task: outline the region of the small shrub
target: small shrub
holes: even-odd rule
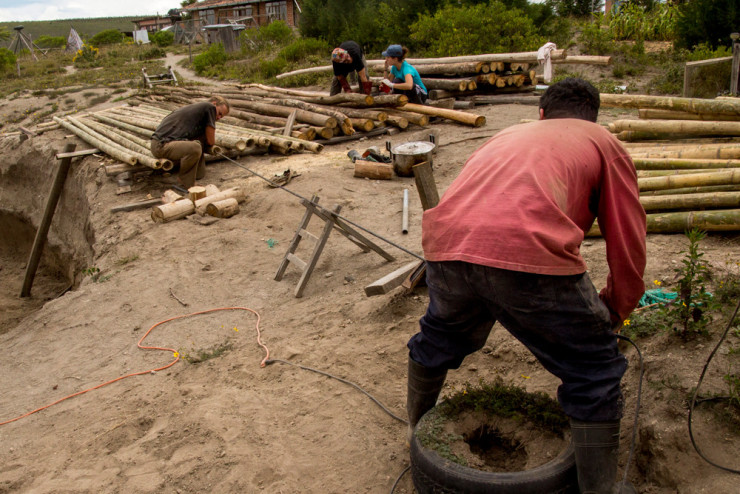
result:
[[[202,53],[194,57],[192,64],[194,69],[198,74],[202,75],[210,68],[224,64],[228,58],[223,43],[211,44],[208,49]]]
[[[287,63],[285,59],[279,57],[272,60],[261,60],[259,63],[259,71],[264,78],[271,78],[281,73],[286,69]]]
[[[311,55],[317,55],[327,59],[327,53],[331,53],[331,47],[325,41],[312,38],[300,38],[287,45],[278,53],[278,57],[285,59],[286,61],[293,62],[299,61]]]
[[[102,46],[123,43],[124,34],[116,29],[108,29],[98,33],[88,40],[88,43],[94,46]]]
[[[174,33],[171,31],[157,31],[149,35],[149,40],[153,43],[160,47],[164,47],[172,45],[174,41]]]
[[[15,66],[17,59],[14,53],[9,50],[5,48],[0,48],[0,73],[6,72],[10,70]]]
[[[582,29],[579,39],[584,46],[587,53],[599,55],[604,55],[612,53],[616,51],[616,47],[612,33],[607,29],[601,27],[603,17],[597,14],[594,21],[586,23]]]
[[[56,36],[40,35],[34,42],[38,47],[46,49],[47,48],[61,48],[66,46],[66,39],[61,36]]]
[[[82,48],[78,50],[75,56],[72,61],[76,67],[95,66],[99,52],[99,49],[91,45],[87,44],[83,44]]]
[[[149,60],[166,57],[166,51],[162,48],[158,46],[152,46],[145,49],[138,53],[137,58],[139,60]]]

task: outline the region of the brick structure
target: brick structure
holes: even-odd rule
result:
[[[256,27],[266,25],[275,20],[282,20],[292,27],[297,27],[300,8],[297,0],[282,0],[272,1],[250,0],[203,0],[183,8],[182,12],[192,14],[192,20],[202,26],[218,24],[240,23],[250,27]]]

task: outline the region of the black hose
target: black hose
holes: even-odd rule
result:
[[[644,373],[644,364],[641,352],[638,346],[629,338],[623,335],[617,334],[617,338],[629,342],[635,349],[638,355],[640,367],[637,396],[635,410],[630,448],[627,461],[625,465],[624,474],[621,483],[621,492],[627,492],[624,485],[627,485],[627,480],[629,468],[634,454],[635,449],[639,418],[639,411],[641,403],[642,386]]]
[[[740,470],[734,469],[717,464],[706,457],[699,448],[695,441],[692,428],[692,418],[693,412],[697,399],[698,392],[704,378],[709,365],[715,354],[726,337],[740,309],[740,300],[738,300],[738,304],[729,320],[726,328],[722,336],[708,358],[705,364],[692,397],[689,409],[688,422],[688,426],[689,434],[692,445],[701,458],[710,464],[720,469],[731,473],[740,474]]]

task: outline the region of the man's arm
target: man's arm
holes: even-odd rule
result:
[[[210,146],[216,145],[215,144],[215,127],[210,126],[206,126],[205,129],[205,133],[206,143]]]
[[[598,214],[599,227],[606,243],[607,257],[610,272],[607,279],[607,285],[599,295],[611,312],[613,324],[620,324],[632,311],[644,292],[643,276],[646,262],[646,218],[644,210],[639,201],[639,192],[635,169],[630,157],[625,153],[605,165],[602,178]]]

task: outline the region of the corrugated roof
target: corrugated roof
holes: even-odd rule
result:
[[[224,7],[244,5],[251,4],[255,4],[260,2],[260,0],[204,0],[190,5],[181,9],[184,11],[191,11],[215,8],[218,7]]]

